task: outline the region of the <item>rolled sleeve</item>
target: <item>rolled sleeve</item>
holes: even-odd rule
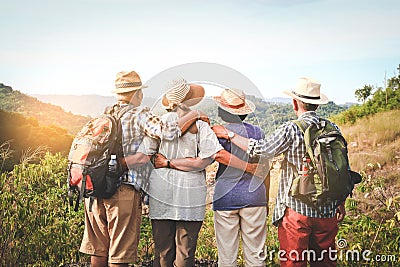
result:
[[[261,156],[262,155],[266,153],[266,143],[264,139],[257,140],[250,138],[249,141],[248,149],[247,150],[247,154],[251,157]]]
[[[254,157],[259,156],[270,158],[280,154],[287,150],[290,143],[289,141],[294,132],[294,124],[289,122],[281,126],[270,136],[266,139],[254,140],[256,139],[249,139],[249,144],[247,149],[247,153],[250,157]]]
[[[169,140],[173,140],[175,138],[180,136],[181,135],[181,131],[179,127],[178,126],[178,120],[179,118],[176,112],[170,112],[161,116],[161,128],[162,132],[161,135],[161,139]]]
[[[152,155],[158,152],[159,141],[160,140],[149,137],[145,136],[147,137],[144,137],[142,142],[139,147],[137,151],[146,155]]]
[[[208,124],[202,121],[197,121],[197,125],[199,128],[199,151],[198,156],[202,159],[208,158],[212,156],[219,151],[224,149],[219,142],[217,137]]]

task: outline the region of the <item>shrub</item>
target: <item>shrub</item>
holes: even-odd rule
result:
[[[40,164],[24,164],[16,165],[10,173],[2,173],[0,177],[0,199],[1,211],[0,216],[1,220],[0,231],[0,266],[55,266],[80,260],[82,256],[78,251],[83,232],[84,218],[82,204],[78,212],[74,212],[64,198],[66,191],[66,172],[67,160],[59,155],[46,154]]]

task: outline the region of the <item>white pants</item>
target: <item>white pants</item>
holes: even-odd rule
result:
[[[224,211],[214,211],[214,223],[218,252],[218,267],[237,267],[237,257],[239,246],[239,233],[241,233],[245,263],[245,266],[257,267],[258,266],[265,266],[263,254],[266,237],[266,222],[267,211],[266,206],[260,207],[249,207],[236,210]]]

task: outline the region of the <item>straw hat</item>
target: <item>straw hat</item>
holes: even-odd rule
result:
[[[323,104],[327,104],[329,101],[328,97],[323,94],[320,92],[320,88],[321,84],[317,81],[311,78],[303,77],[301,77],[298,82],[294,90],[290,91],[287,90],[282,92],[290,96],[295,99],[299,100],[305,103],[316,104],[318,105]]]
[[[188,106],[192,106],[198,104],[203,98],[205,94],[205,90],[202,86],[195,84],[189,84],[184,78],[179,78],[172,81],[167,84],[167,92],[163,95],[161,104],[164,108],[169,109],[173,109],[177,105],[183,103]]]
[[[115,81],[115,89],[111,92],[119,94],[141,89],[148,87],[143,85],[142,84],[142,83],[139,75],[134,71],[122,71],[117,73]]]
[[[239,89],[224,89],[221,94],[220,96],[215,96],[213,97],[219,107],[227,111],[232,114],[239,115],[245,115],[251,113],[255,110],[255,106],[254,103],[249,100],[246,100],[246,97],[243,91]]]

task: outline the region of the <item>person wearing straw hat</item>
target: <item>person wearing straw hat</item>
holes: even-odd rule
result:
[[[268,200],[267,195],[269,187],[269,182],[264,184],[264,180],[235,168],[229,165],[220,164],[216,176],[216,183],[213,200],[214,219],[214,223],[218,252],[218,266],[237,266],[237,259],[239,248],[239,240],[241,236],[242,241],[244,260],[246,266],[265,266],[264,259],[259,257],[259,252],[263,251],[266,238],[266,222]],[[258,140],[265,137],[263,130],[257,126],[244,122],[244,120],[249,114],[254,112],[255,108],[254,103],[247,99],[243,91],[239,89],[224,89],[219,96],[214,96],[214,99],[218,106],[218,115],[225,123],[225,128],[236,135],[239,135]],[[250,162],[255,159],[250,159],[246,153],[228,140],[220,137],[219,142],[225,149],[234,155],[245,161]]]
[[[166,140],[160,141],[146,137],[138,150],[138,154],[152,156],[152,161],[156,168],[151,174],[149,180],[149,215],[151,219],[153,236],[155,244],[154,252],[155,256],[153,266],[161,266],[165,267],[174,266],[194,266],[194,258],[198,236],[205,214],[206,194],[205,169],[213,160],[216,154],[223,149],[208,123],[200,120],[185,134],[178,139],[171,141]],[[203,99],[205,92],[202,86],[195,84],[189,84],[183,77],[172,81],[168,84],[166,92],[163,96],[161,103],[164,108],[179,117],[183,116],[190,111],[190,107],[197,104]],[[247,169],[249,164],[236,158],[231,158],[240,168]],[[254,171],[255,167],[249,168]]]
[[[140,181],[146,180],[151,170],[146,166],[140,168],[129,168],[129,172],[121,176],[121,184],[111,199],[94,199],[92,206],[92,213],[88,210],[89,200],[85,198],[85,227],[84,234],[80,249],[81,252],[91,255],[91,266],[95,267],[104,266],[127,266],[137,260],[137,248],[139,239],[141,218],[141,206]],[[158,140],[173,140],[188,129],[193,122],[199,118],[207,121],[208,119],[194,111],[189,113],[180,119],[167,116],[161,118],[151,112],[149,108],[140,106],[143,98],[142,88],[146,87],[142,83],[139,75],[134,71],[121,71],[116,76],[114,92],[118,101],[116,108],[128,107],[127,111],[121,116],[122,134],[122,142],[125,159],[129,166],[130,158],[136,151],[145,136],[149,136]]]
[[[228,137],[229,131],[220,125],[212,128],[219,138],[228,138],[251,156],[262,155],[268,158],[283,154],[284,158],[278,188],[278,192],[272,220],[273,224],[278,227],[278,235],[281,251],[285,252],[280,254],[281,266],[307,266],[307,260],[304,256],[304,251],[312,251],[316,253],[317,259],[310,259],[311,266],[336,266],[336,261],[325,252],[335,250],[335,237],[338,231],[338,223],[344,219],[345,213],[344,203],[333,202],[318,209],[298,199],[292,197],[288,194],[295,172],[293,166],[299,169],[306,151],[303,133],[294,121],[289,121],[281,126],[267,138],[263,140],[246,139],[239,135]],[[320,92],[321,84],[313,78],[301,77],[293,90],[282,92],[292,97],[292,105],[297,118],[309,124],[319,122],[319,117],[315,112],[318,106],[329,102],[328,98]],[[301,256],[296,258],[296,254]],[[333,124],[339,130],[337,126]]]

